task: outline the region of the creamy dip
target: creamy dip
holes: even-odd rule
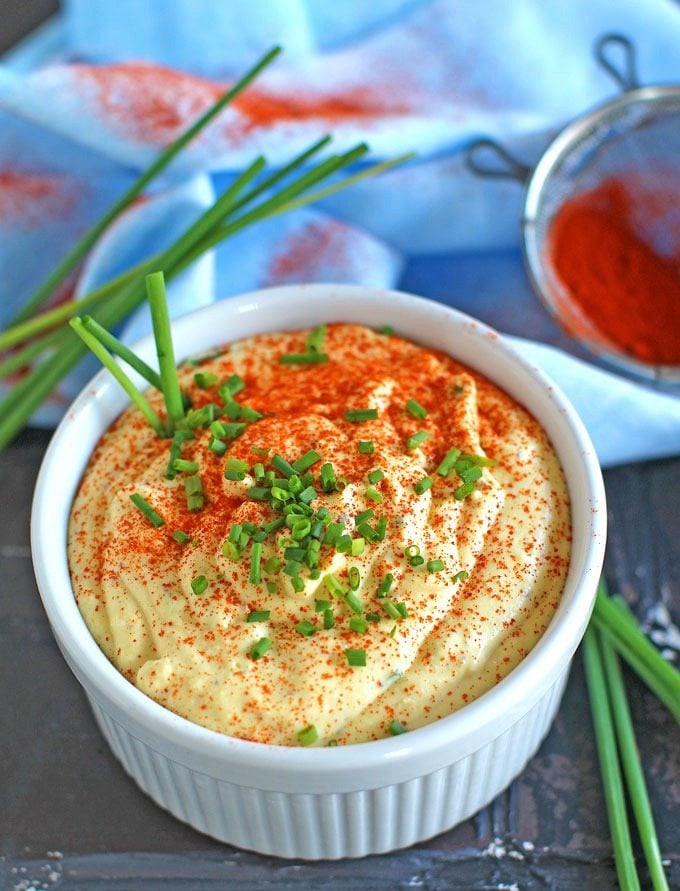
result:
[[[445,355],[358,325],[334,324],[311,335],[306,331],[258,336],[232,344],[217,355],[180,367],[180,383],[192,400],[193,437],[173,447],[184,463],[166,479],[171,441],[157,436],[135,408],[127,410],[104,435],[91,458],[72,509],[67,547],[78,606],[102,651],[132,683],[162,705],[201,725],[239,738],[281,745],[355,743],[414,729],[456,711],[494,686],[522,660],[545,630],[558,604],[570,559],[570,511],[563,473],[544,431],[522,407],[489,381]],[[139,495],[156,513],[155,523],[130,499]],[[311,466],[292,476],[289,465],[303,458]],[[289,354],[318,357],[287,365]],[[159,412],[161,401],[155,393],[148,396]]]

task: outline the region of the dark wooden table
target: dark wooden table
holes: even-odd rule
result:
[[[616,888],[616,883],[581,664],[577,658],[557,721],[535,758],[512,786],[477,816],[444,835],[406,851],[357,861],[311,863],[282,861],[232,849],[199,835],[159,809],[129,780],[101,738],[81,692],[54,643],[34,584],[29,551],[28,521],[33,484],[49,435],[42,431],[27,431],[0,456],[0,575],[1,605],[0,628],[0,887],[22,891],[41,888],[68,891],[231,889],[367,889],[546,889],[584,891]],[[680,619],[680,511],[680,459],[618,468],[606,474],[610,522],[607,572],[610,584],[624,593],[642,619],[662,600]],[[680,888],[680,750],[678,730],[670,716],[634,677],[627,675],[634,717],[672,887]]]

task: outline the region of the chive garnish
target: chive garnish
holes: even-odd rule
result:
[[[385,597],[381,602],[382,607],[389,617],[396,620],[403,618],[402,614],[395,603],[389,598]]]
[[[222,552],[225,558],[235,561],[240,560],[240,553],[237,546],[234,542],[228,540],[223,543],[222,548]]]
[[[332,596],[339,598],[345,596],[346,590],[335,575],[329,572],[324,578],[324,585]]]
[[[284,354],[279,357],[280,364],[287,365],[300,365],[319,364],[328,362],[329,358],[328,354],[321,352],[310,352],[306,353],[296,353]]]
[[[271,465],[283,475],[284,477],[289,478],[296,474],[295,468],[288,462],[278,454],[275,454],[271,460]]]
[[[275,582],[267,581],[266,586],[268,593],[272,594],[276,594],[278,590],[278,588]]]
[[[376,470],[369,472],[367,476],[368,481],[372,484],[379,482],[385,478],[384,472],[380,469],[376,469]]]
[[[319,461],[321,460],[321,455],[316,451],[312,449],[307,452],[293,463],[291,465],[295,472],[299,474],[302,474]]]
[[[357,526],[361,523],[373,518],[375,514],[374,510],[371,508],[362,512],[355,517],[355,526]]]
[[[357,530],[365,539],[372,543],[378,542],[379,538],[378,534],[375,529],[365,522],[358,524]]]
[[[164,520],[139,493],[130,494],[130,500],[153,525],[158,528],[164,525]]]
[[[334,616],[332,608],[328,608],[323,610],[323,624],[324,630],[331,630],[334,626]]]
[[[247,424],[243,423],[228,423],[222,422],[223,434],[224,438],[237,438],[245,432]]]
[[[337,482],[335,472],[331,463],[325,463],[320,470],[320,479],[324,491],[328,493],[333,491]]]
[[[306,348],[308,352],[319,353],[323,348],[327,331],[327,327],[326,324],[320,324],[313,329],[308,336],[306,342]]]
[[[420,549],[418,545],[413,544],[406,547],[404,551],[404,555],[409,559],[416,556],[420,555]]]
[[[420,446],[425,441],[432,436],[431,432],[426,430],[421,430],[406,439],[406,445],[409,450],[414,450]]]
[[[352,667],[366,667],[366,653],[365,649],[354,649],[350,648],[345,650],[345,653],[348,665]]]
[[[463,483],[454,490],[454,496],[455,500],[463,500],[471,494],[474,490],[474,481]]]
[[[422,479],[416,482],[413,487],[414,490],[417,495],[421,495],[429,489],[431,488],[433,482],[431,477],[427,476]]]
[[[319,737],[319,733],[317,729],[314,725],[308,725],[308,726],[297,732],[297,738],[300,745],[304,746],[308,746],[318,741]]]
[[[371,441],[358,441],[358,449],[359,453],[364,454],[373,454],[375,450],[375,444]]]
[[[314,635],[317,631],[317,627],[313,623],[306,620],[303,620],[295,625],[295,630],[301,635],[305,637],[310,637]]]
[[[352,631],[362,634],[366,632],[368,628],[368,624],[367,620],[358,616],[352,616],[349,621],[349,626]]]
[[[251,557],[249,579],[250,583],[255,584],[259,584],[261,580],[261,568],[262,546],[261,542],[254,541],[251,550]]]
[[[379,586],[378,593],[378,597],[381,598],[385,596],[389,591],[391,587],[394,582],[394,577],[392,573],[388,572],[383,578]]]
[[[344,598],[346,603],[354,613],[359,614],[363,611],[363,603],[354,591],[350,590],[344,596]]]
[[[208,587],[208,581],[205,575],[200,575],[191,580],[191,587],[195,595],[199,595],[204,594]]]
[[[267,651],[271,648],[272,644],[271,640],[267,637],[263,637],[252,646],[249,652],[250,657],[255,661],[256,661],[263,657]]]
[[[442,571],[444,568],[444,564],[442,560],[438,559],[428,560],[426,565],[427,571],[434,573]]]
[[[359,588],[361,581],[361,577],[360,572],[358,568],[354,566],[349,568],[348,576],[349,584],[351,589],[355,591]]]
[[[270,610],[261,610],[259,611],[251,611],[248,615],[246,619],[247,623],[255,623],[267,621],[270,617]]]
[[[362,422],[379,418],[378,417],[378,410],[374,408],[370,408],[366,409],[348,410],[344,413],[345,420],[352,422]]]
[[[343,523],[331,523],[327,528],[322,543],[324,545],[334,546],[342,533],[344,528]]]
[[[283,564],[276,556],[271,556],[264,564],[264,571],[268,574],[274,574],[280,571]]]
[[[469,574],[466,570],[461,570],[452,576],[451,580],[454,584],[459,581],[467,579]]]
[[[459,448],[450,448],[447,452],[437,469],[437,473],[441,476],[446,477],[454,467],[461,453]]]
[[[218,380],[218,376],[210,372],[198,372],[193,375],[196,385],[201,389],[206,389],[214,385]]]
[[[389,733],[394,736],[403,734],[407,732],[406,728],[396,719],[391,721],[388,727]]]
[[[322,612],[331,607],[331,601],[323,599],[315,599],[314,604],[315,612]]]
[[[185,533],[181,530],[176,530],[172,533],[171,538],[178,543],[184,545],[190,542],[191,540],[190,536]]]
[[[405,405],[406,410],[416,419],[421,420],[426,418],[428,414],[428,410],[414,399],[410,398],[407,401]]]
[[[376,503],[383,503],[383,497],[381,493],[373,486],[368,486],[365,491],[365,497],[370,500]]]
[[[199,465],[196,461],[191,461],[180,458],[175,458],[173,461],[172,466],[174,470],[184,472],[191,474],[196,474],[199,470]]]

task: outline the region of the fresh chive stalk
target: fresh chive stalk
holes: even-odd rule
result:
[[[605,676],[597,638],[597,632],[591,625],[584,636],[583,651],[589,698],[603,783],[605,801],[614,850],[616,869],[619,883],[623,891],[633,891],[640,888],[633,852],[627,816],[623,782],[617,754],[616,742]]]
[[[71,320],[70,325],[73,330],[102,363],[113,376],[141,412],[150,425],[159,436],[166,436],[166,431],[164,425],[145,397],[136,387],[124,371],[114,360],[100,341],[90,331],[85,328],[81,319],[77,317]]]
[[[178,378],[172,338],[163,272],[154,272],[146,277],[146,286],[160,371],[164,399],[169,422],[174,429],[184,417],[184,406]]]
[[[95,336],[110,352],[116,355],[124,361],[149,383],[153,387],[162,393],[162,383],[159,374],[88,314],[81,318],[85,329]]]

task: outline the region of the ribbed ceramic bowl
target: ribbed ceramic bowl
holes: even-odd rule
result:
[[[504,789],[534,754],[555,716],[573,655],[588,623],[603,558],[606,523],[602,479],[592,444],[574,411],[547,377],[520,359],[498,334],[476,321],[439,304],[406,294],[348,286],[311,285],[279,288],[234,297],[186,316],[173,325],[178,359],[254,333],[304,327],[334,320],[393,326],[397,332],[417,342],[448,353],[491,378],[532,412],[548,433],[564,468],[571,498],[573,534],[571,563],[561,605],[539,644],[507,678],[468,707],[429,726],[388,739],[345,747],[304,749],[264,745],[223,736],[179,717],[145,696],[119,674],[96,645],[77,608],[69,577],[66,549],[67,521],[78,483],[98,439],[127,403],[108,373],[99,373],[78,397],[57,430],[44,459],[36,487],[32,518],[32,544],[35,575],[53,631],[65,658],[85,690],[103,734],[128,773],[160,805],[196,829],[239,847],[279,856],[315,859],[355,857],[401,848],[443,832],[476,812]],[[135,349],[151,361],[154,347],[148,338]]]

